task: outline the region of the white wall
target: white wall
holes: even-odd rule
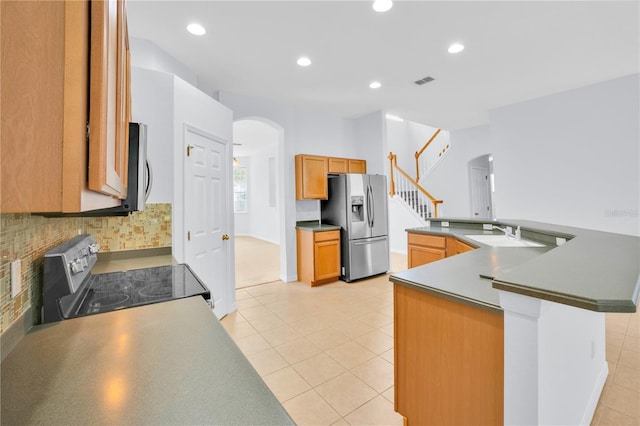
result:
[[[355,130],[355,139],[353,145],[355,149],[352,155],[347,157],[363,159],[367,160],[367,174],[385,174],[386,157],[389,153],[385,153],[385,119],[382,111],[375,112],[361,117],[354,120]]]
[[[160,48],[154,43],[148,40],[132,37],[129,39],[131,54],[131,66],[149,69],[174,74],[197,88],[197,75],[187,67]]]
[[[425,183],[426,189],[435,197],[444,201],[439,208],[439,216],[470,218],[470,199],[468,169],[468,162],[479,156],[492,153],[490,126],[478,126],[476,127],[450,132],[451,146],[444,159],[431,170]],[[534,220],[531,216],[525,218]]]
[[[143,68],[132,67],[131,76],[132,118],[134,122],[139,122],[147,124],[147,156],[152,169],[153,181],[150,194],[147,203],[173,203],[173,122],[171,118],[173,114],[173,75]]]
[[[490,114],[490,121],[496,181],[496,210],[498,218],[521,218],[640,236],[639,210],[640,200],[640,95],[639,73],[582,88],[564,92],[494,110]]]
[[[277,196],[275,206],[269,206],[269,186],[273,184],[273,190],[277,190],[279,182],[269,182],[269,158],[276,158],[276,171],[278,166],[277,155],[278,151],[277,144],[271,144],[251,157],[251,164],[249,170],[249,203],[250,235],[256,238],[271,242],[276,244],[280,244],[280,219],[278,214],[277,201]]]

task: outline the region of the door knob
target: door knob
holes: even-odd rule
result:
[[[229,235],[225,234],[222,235],[222,240],[227,241],[225,240],[229,240],[230,236],[229,238]]]

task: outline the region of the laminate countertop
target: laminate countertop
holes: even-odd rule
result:
[[[293,421],[223,328],[202,297],[187,298],[52,323],[34,327],[1,363],[1,416],[3,424],[173,424],[294,425]]]
[[[464,303],[495,311],[501,311],[497,289],[513,292],[537,298],[599,312],[636,312],[640,291],[640,237],[520,220],[488,221],[437,218],[430,220],[430,226],[406,230],[411,233],[451,236],[479,248],[474,250],[391,275],[390,280],[394,283],[412,287]],[[521,226],[523,238],[544,243],[545,247],[492,247],[466,237],[475,234],[501,234],[495,230],[483,230],[483,224],[494,224],[498,226]]]
[[[296,228],[301,230],[313,232],[319,232],[335,230],[339,230],[342,228],[336,225],[324,224],[319,221],[301,221],[296,223]]]

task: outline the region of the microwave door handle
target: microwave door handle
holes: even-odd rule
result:
[[[146,161],[146,165],[145,184],[145,201],[147,201],[148,197],[149,197],[152,185],[153,179],[153,174],[151,165],[149,161]]]

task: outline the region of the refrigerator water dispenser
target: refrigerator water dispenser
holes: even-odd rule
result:
[[[363,209],[364,201],[363,203],[364,197],[362,196],[351,196],[351,222],[364,222],[364,216]]]

